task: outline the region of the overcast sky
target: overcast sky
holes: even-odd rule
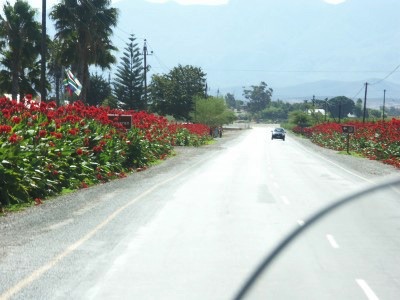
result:
[[[400,63],[400,23],[398,15],[400,8],[400,0],[119,0],[112,3],[120,10],[118,27],[114,30],[114,41],[121,50],[127,42],[130,33],[134,33],[141,48],[146,37],[149,47],[155,52],[148,60],[153,73],[165,73],[178,64],[188,64],[201,67],[206,73],[210,86],[223,89],[252,85],[264,81],[274,88],[322,80],[332,80],[364,82],[377,80],[387,77],[388,81],[400,84],[400,68],[388,76]],[[42,0],[28,0],[31,5],[40,9]],[[48,11],[58,0],[47,0]]]

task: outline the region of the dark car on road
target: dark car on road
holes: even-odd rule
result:
[[[282,139],[284,142],[285,138],[285,130],[282,128],[275,128],[272,132],[271,140],[276,139]]]

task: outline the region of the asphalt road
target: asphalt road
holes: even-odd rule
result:
[[[0,299],[231,299],[244,281],[269,250],[289,231],[303,225],[308,215],[347,193],[372,184],[378,178],[371,178],[318,154],[289,135],[285,141],[270,139],[270,128],[260,126],[224,137],[213,145],[195,149],[180,149],[177,156],[166,161],[162,164],[120,180],[80,191],[67,196],[57,198],[21,213],[0,219]],[[398,250],[400,246],[400,211],[396,200],[400,198],[396,191],[393,195],[373,195],[372,200],[350,207],[312,230],[277,262],[254,292],[255,299],[268,297],[274,299],[396,299],[400,293],[400,272]],[[387,199],[378,204],[376,199]]]

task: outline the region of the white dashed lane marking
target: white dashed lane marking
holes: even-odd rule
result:
[[[372,289],[369,286],[366,282],[365,280],[361,279],[356,279],[357,284],[358,284],[365,294],[368,300],[379,300],[379,299]]]
[[[288,197],[282,196],[281,195],[281,199],[284,204],[289,205],[290,205],[290,201],[286,198]]]
[[[327,234],[326,237],[331,246],[336,249],[340,247],[339,246],[335,239],[334,238],[331,234]]]

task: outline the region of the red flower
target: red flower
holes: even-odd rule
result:
[[[39,133],[40,138],[41,137],[45,137],[47,135],[47,131],[45,130],[40,130]]]
[[[79,156],[83,154],[83,150],[80,148],[79,147],[76,151],[76,152]]]
[[[21,122],[21,118],[17,116],[13,116],[11,119],[13,123],[18,124]]]
[[[13,143],[14,144],[23,139],[21,138],[23,137],[16,135],[15,133],[13,134],[9,137],[9,142]]]
[[[78,134],[79,133],[79,129],[77,128],[73,128],[68,130],[69,134],[74,135],[74,136]]]
[[[101,146],[94,146],[93,149],[94,152],[97,153],[102,151],[103,150]]]
[[[0,134],[3,133],[10,133],[12,131],[12,127],[7,125],[0,125]]]
[[[61,139],[63,137],[62,133],[55,132],[51,132],[51,135],[58,139]]]

